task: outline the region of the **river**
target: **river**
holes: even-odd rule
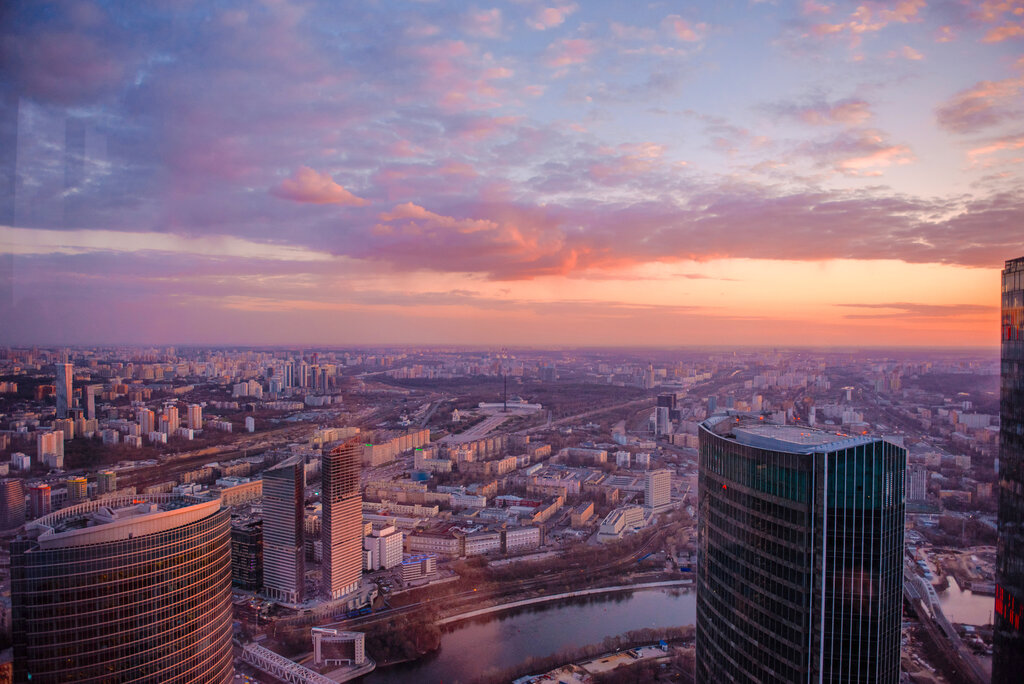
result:
[[[604,595],[531,606],[456,624],[442,636],[440,650],[415,662],[381,669],[359,680],[365,684],[393,684],[413,682],[423,684],[467,682],[488,669],[504,669],[531,657],[546,657],[566,647],[577,647],[600,642],[606,637],[637,629],[689,625],[695,622],[695,594],[691,588],[681,589],[651,589]]]
[[[949,586],[945,591],[938,593],[939,600],[943,613],[950,622],[979,626],[991,624],[995,601],[993,596],[976,595],[969,590],[961,589],[953,576],[948,576]]]

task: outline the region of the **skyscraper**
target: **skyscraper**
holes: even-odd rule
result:
[[[22,480],[18,479],[2,479],[0,483],[0,529],[10,529],[18,527],[25,523],[25,498]]]
[[[263,536],[264,588],[267,595],[276,600],[288,603],[302,602],[305,576],[304,553],[304,464],[301,456],[295,455],[264,471],[262,479],[263,515]]]
[[[327,598],[336,599],[358,589],[362,572],[362,519],[360,486],[360,469],[362,446],[360,438],[352,438],[332,448],[324,448],[322,464],[322,520],[321,533],[323,552],[322,566],[323,592]]]
[[[86,419],[91,420],[96,420],[96,415],[95,396],[98,389],[96,385],[87,385],[85,388],[85,402],[86,404],[85,409]]]
[[[795,426],[773,425],[734,415],[718,415],[700,424],[696,661],[696,681],[762,682],[767,681],[898,682],[900,669],[905,449],[867,436],[849,437]]]
[[[998,530],[993,668],[992,673],[993,684],[1019,682],[1024,670],[1024,257],[1007,261],[1002,273],[1001,376]]]
[[[55,381],[56,389],[56,418],[67,418],[69,414],[69,409],[71,405],[72,395],[73,365],[69,363],[60,363],[56,365],[56,377]]]
[[[197,404],[191,404],[188,408],[188,427],[193,430],[201,430],[203,421],[202,416],[202,407]]]
[[[233,679],[231,644],[231,583],[229,515],[219,502],[174,495],[147,495],[88,502],[57,511],[34,522],[11,545],[14,681],[50,682],[79,681],[156,682],[186,684],[226,684]]]

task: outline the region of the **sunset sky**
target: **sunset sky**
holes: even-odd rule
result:
[[[510,2],[504,3],[121,0],[117,2],[17,2],[0,13],[0,250],[0,331],[0,343],[324,344],[437,343],[464,345],[997,345],[1000,270],[1005,259],[1024,256],[1024,0],[856,2]]]

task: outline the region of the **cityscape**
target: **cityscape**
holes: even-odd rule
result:
[[[1024,106],[1024,6],[1018,0],[842,0],[613,3],[533,0],[433,2],[11,0],[0,11],[0,683],[188,684],[543,684],[683,683],[1018,684],[1024,672]]]

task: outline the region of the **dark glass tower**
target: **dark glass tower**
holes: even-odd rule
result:
[[[996,574],[996,592],[993,671],[993,684],[1020,682],[1024,672],[1024,257],[1007,261],[1002,273],[1001,376],[998,535]]]
[[[732,415],[713,417],[701,423],[697,587],[696,682],[898,682],[900,670],[905,449],[876,438],[854,437],[794,426],[769,425],[760,420]]]

